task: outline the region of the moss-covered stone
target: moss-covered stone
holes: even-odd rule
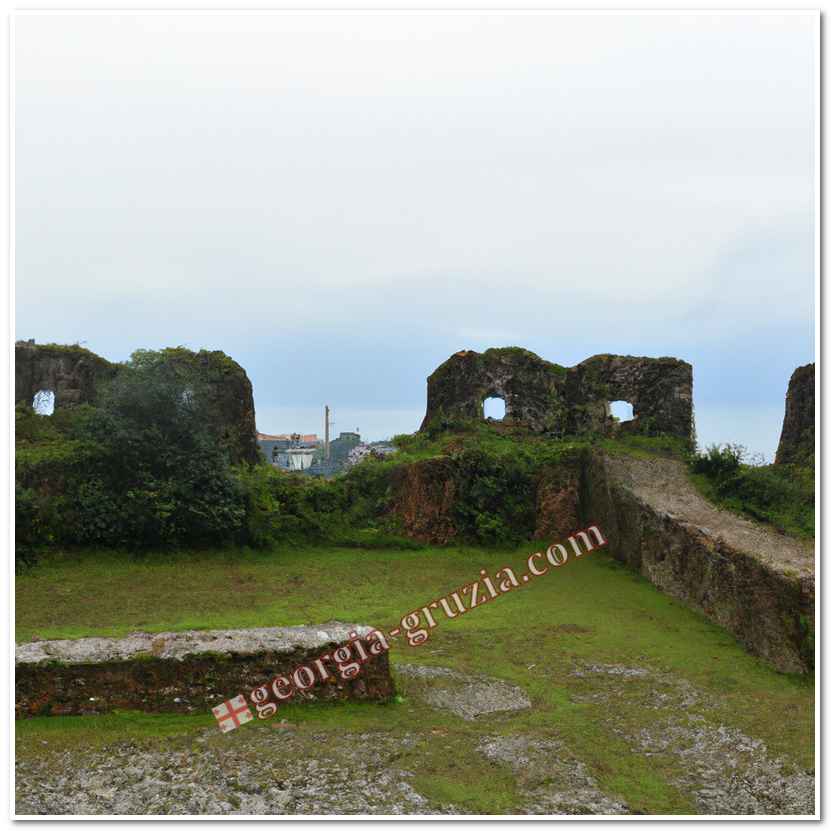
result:
[[[244,369],[224,352],[204,350],[194,352],[181,346],[161,350],[162,365],[182,368],[194,373],[204,384],[209,394],[210,427],[229,450],[233,462],[257,463],[261,458],[257,443],[252,385]],[[95,403],[97,394],[102,385],[116,376],[122,365],[112,363],[83,347],[52,344],[41,345],[30,342],[18,341],[15,352],[15,403],[31,407],[36,392],[43,390],[55,392],[55,411],[68,407]],[[139,351],[133,356],[140,358],[143,353]]]
[[[815,365],[811,363],[796,369],[790,379],[786,399],[785,415],[780,439],[775,459],[775,464],[799,464],[813,466],[815,449]]]
[[[118,367],[87,349],[78,345],[64,345],[52,344],[38,345],[31,342],[18,341],[15,346],[15,403],[23,402],[31,406],[35,395],[41,391],[53,391],[55,408],[94,402],[97,387],[104,381],[114,376]]]
[[[349,632],[356,629],[363,641],[371,630],[344,624],[322,626],[150,634],[137,632],[123,639],[85,638],[73,641],[41,641],[16,647],[15,716],[99,714],[116,710],[135,710],[147,712],[207,712],[222,701],[240,694],[246,695],[279,675],[286,675],[345,644],[352,650]],[[387,701],[395,694],[386,652],[376,655],[370,654],[357,677],[342,678],[331,659],[326,658],[327,677],[295,697],[297,701],[360,699]]]
[[[451,428],[466,421],[483,419],[483,401],[489,397],[501,397],[505,403],[504,424],[524,427],[531,431],[558,437],[570,435],[609,435],[620,430],[639,433],[675,435],[687,441],[693,438],[692,366],[678,359],[604,355],[595,356],[570,369],[544,360],[530,351],[515,346],[483,352],[465,351],[456,353],[436,369],[428,379],[427,411],[420,430],[430,432]],[[634,419],[619,427],[609,413],[609,403],[614,400],[626,400],[633,405]]]

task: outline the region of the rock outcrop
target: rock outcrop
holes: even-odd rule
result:
[[[786,406],[781,435],[775,459],[776,464],[813,464],[815,444],[815,365],[811,363],[796,369],[790,378],[786,398]]]
[[[672,459],[613,456],[597,450],[591,455],[587,475],[586,509],[607,538],[612,555],[642,575],[662,591],[699,610],[732,633],[751,653],[761,656],[782,672],[807,672],[813,667],[814,597],[814,569],[812,545],[778,533],[709,504],[688,481],[681,463]]]
[[[372,630],[367,627],[344,624],[329,624],[318,627],[310,626],[240,630],[194,631],[155,634],[135,633],[125,638],[84,638],[76,640],[40,641],[16,646],[15,662],[16,716],[94,714],[120,709],[150,712],[208,712],[216,705],[241,693],[248,697],[252,690],[349,642],[351,631],[363,640]],[[329,661],[330,678],[296,695],[294,700],[308,700],[360,698],[385,701],[395,694],[386,652],[369,657],[358,676],[345,681]]]
[[[483,401],[489,397],[499,397],[505,401],[505,423],[556,436],[589,434],[608,435],[618,429],[649,434],[663,433],[690,440],[694,433],[691,365],[678,359],[604,355],[594,356],[571,368],[548,362],[528,350],[512,347],[488,350],[483,353],[464,351],[456,353],[435,370],[428,379],[427,410],[420,430],[441,429],[465,421],[483,418]],[[609,403],[618,400],[628,401],[633,406],[633,420],[619,426],[610,415]]]

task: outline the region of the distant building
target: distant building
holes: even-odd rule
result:
[[[290,447],[290,448],[283,450],[277,452],[274,463],[279,468],[290,471],[303,471],[309,469],[312,465],[317,448],[313,447],[305,448]]]
[[[360,444],[351,449],[347,457],[344,467],[348,469],[369,457],[380,458],[384,458],[395,453],[397,449],[393,446],[382,443],[376,443],[374,444]]]
[[[344,469],[349,452],[354,448],[361,444],[360,434],[356,432],[341,432],[338,437],[330,442],[329,451],[329,459],[318,458],[308,471],[311,475],[326,476],[332,476]]]
[[[334,462],[339,470],[343,466],[350,451],[361,443],[361,438],[359,433],[355,432],[341,432],[336,440],[330,441],[330,461]]]
[[[307,463],[305,458],[308,453],[304,452],[288,454],[289,450],[310,451],[312,456],[322,443],[316,434],[267,434],[257,432],[257,438],[258,444],[266,460],[270,463],[287,470],[303,470],[311,466],[311,456]],[[290,459],[290,455],[297,458]]]
[[[316,434],[273,434],[257,433],[258,444],[267,461],[282,470],[302,472],[313,476],[333,476],[349,468],[368,455],[382,457],[395,452],[395,448],[382,442],[371,444],[363,444],[358,431],[344,431],[329,443],[329,459],[324,458],[324,444]]]

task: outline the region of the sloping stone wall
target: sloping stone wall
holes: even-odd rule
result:
[[[813,552],[809,544],[778,534],[730,513],[710,506],[687,482],[681,463],[671,459],[637,459],[594,451],[588,464],[586,502],[588,514],[607,537],[611,554],[648,579],[662,591],[703,612],[709,618],[734,634],[750,653],[761,656],[782,672],[803,673],[813,668],[814,590]]]
[[[368,627],[343,624],[319,626],[206,631],[151,634],[138,632],[125,638],[90,638],[34,642],[17,646],[15,660],[16,716],[92,714],[122,709],[150,712],[208,712],[218,704],[241,693],[249,698],[252,690],[348,642],[353,630],[362,640],[371,631]],[[368,699],[386,701],[395,693],[386,652],[369,658],[358,677],[343,681],[333,664],[327,663],[331,678],[295,695],[294,700]]]

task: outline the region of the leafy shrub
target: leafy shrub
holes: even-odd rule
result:
[[[284,472],[267,465],[241,466],[235,469],[234,475],[241,489],[244,506],[244,523],[240,531],[240,541],[256,547],[264,547],[279,541],[306,542],[323,538],[327,526],[337,512],[337,506],[332,502],[324,505],[326,496],[321,494],[327,483],[303,476]]]
[[[723,447],[711,446],[703,453],[694,455],[689,462],[694,481],[705,495],[718,505],[774,526],[781,531],[803,537],[812,537],[814,533],[814,478],[812,469],[795,465],[745,465],[747,455],[745,447],[727,444]]]
[[[32,413],[31,408],[19,407],[16,413],[19,534],[32,546],[48,544],[96,544],[141,547],[181,543],[218,542],[233,539],[243,524],[245,509],[238,481],[232,476],[226,451],[208,431],[206,413],[207,390],[188,368],[167,368],[160,353],[143,352],[123,367],[111,383],[101,391],[97,405],[66,409],[48,418]]]
[[[735,474],[739,469],[746,456],[746,448],[736,444],[728,444],[721,446],[713,444],[708,447],[704,453],[693,455],[690,465],[693,472],[702,474],[712,479],[719,480]]]

